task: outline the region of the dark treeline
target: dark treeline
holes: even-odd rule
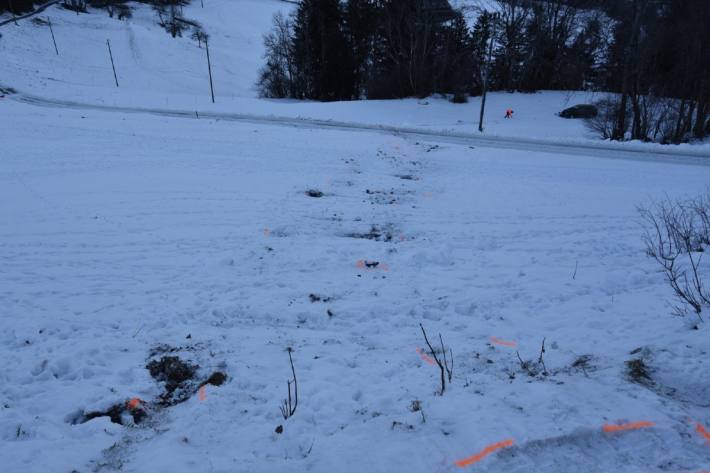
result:
[[[266,37],[267,63],[261,74],[262,91],[265,96],[304,98],[320,100],[345,100],[363,98],[424,97],[435,93],[450,94],[458,99],[481,93],[482,73],[488,62],[490,38],[494,38],[491,62],[490,89],[532,91],[543,88],[578,90],[595,86],[600,81],[598,59],[606,45],[601,12],[584,11],[563,1],[512,0],[499,2],[496,12],[483,12],[471,29],[461,12],[444,0],[302,0],[295,14],[290,17],[276,16],[273,30]]]
[[[26,13],[33,9],[35,4],[39,4],[42,3],[38,0],[0,0],[0,13],[7,12],[12,12],[16,14]]]
[[[57,4],[63,8],[80,13],[88,13],[90,8],[106,11],[110,17],[125,20],[132,17],[132,4],[143,4],[150,5],[156,13],[158,18],[158,24],[174,37],[181,37],[185,32],[189,33],[191,38],[197,41],[200,47],[207,41],[208,35],[200,24],[183,16],[183,6],[189,4],[191,0],[63,0]],[[35,8],[47,2],[44,0],[0,0],[0,13],[8,11],[15,14],[20,14],[30,12]]]
[[[691,137],[704,138],[710,132],[708,118],[710,111],[710,11],[710,2],[703,0],[616,0],[608,6],[609,13],[616,21],[606,66],[609,70],[604,88],[619,93],[608,101],[597,125],[603,136],[617,140],[626,137],[670,143],[679,143]]]
[[[80,11],[86,11],[88,7],[108,9],[111,12],[128,8],[128,4],[133,3],[140,3],[149,4],[158,7],[181,6],[187,4],[191,0],[61,0],[60,5],[68,9]],[[47,3],[47,0],[0,0],[0,13],[9,12],[16,14],[20,14],[30,12],[37,6]]]
[[[470,92],[473,87],[474,64],[473,39],[460,12],[453,11],[446,1],[423,0],[411,1],[391,1],[353,0],[343,3],[337,0],[303,0],[292,17],[276,16],[274,30],[266,35],[267,63],[261,74],[261,87],[264,96],[304,98],[320,100],[346,100],[364,97],[375,98],[426,96],[435,91],[458,93]]]
[[[302,0],[293,16],[276,15],[273,29],[265,36],[266,64],[261,72],[259,85],[262,95],[327,101],[366,98],[394,98],[448,94],[456,101],[465,101],[467,95],[480,95],[484,70],[488,72],[488,90],[533,92],[539,90],[593,90],[614,93],[599,104],[601,114],[591,125],[604,137],[618,140],[627,138],[675,143],[707,135],[710,93],[710,0],[498,0],[495,11],[479,13],[475,25],[467,25],[463,12],[452,8],[447,0]]]

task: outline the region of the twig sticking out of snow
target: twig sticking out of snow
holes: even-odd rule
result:
[[[446,379],[448,378],[449,385],[452,381],[453,375],[453,353],[451,349],[449,349],[450,361],[446,355],[446,351],[441,334],[439,334],[439,337],[441,345],[441,351],[443,356],[443,360],[440,360],[428,339],[426,332],[422,324],[420,322],[420,326],[427,345],[435,362],[438,366],[440,370],[441,387],[440,394],[443,396],[446,386]]]
[[[293,379],[287,381],[288,394],[288,398],[283,401],[280,409],[284,420],[286,420],[295,414],[298,403],[298,388],[296,375],[291,353],[293,351],[289,346],[288,350],[289,358],[292,371]],[[293,387],[293,399],[292,396],[292,385]]]

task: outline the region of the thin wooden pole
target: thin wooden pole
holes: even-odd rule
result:
[[[107,44],[110,57],[113,70],[114,77],[115,79],[116,87],[119,87],[118,78],[117,80],[117,75],[111,49],[109,40],[107,38]]]
[[[56,54],[59,55],[54,33],[53,32],[52,23],[51,25],[51,20],[48,16],[47,19],[49,27],[53,42]]]
[[[16,26],[18,26],[17,19],[15,15],[14,7],[11,0],[8,1],[9,5],[9,8],[12,14],[13,21]]]
[[[492,61],[493,44],[494,44],[495,21],[497,20],[497,15],[491,15],[490,42],[487,60],[483,72],[483,85],[481,105],[479,120],[479,132],[483,133],[484,129],[483,125],[486,101],[488,82],[490,70],[490,65]]]
[[[206,50],[209,74],[210,86],[212,103],[216,103],[215,102],[212,73],[211,68],[211,63],[208,43],[208,39],[206,37],[205,40]]]

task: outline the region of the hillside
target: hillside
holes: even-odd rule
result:
[[[701,473],[710,469],[708,325],[693,314],[673,317],[674,293],[645,247],[638,205],[707,193],[710,166],[704,146],[665,147],[625,143],[614,146],[587,138],[581,124],[553,115],[564,104],[588,98],[559,93],[492,95],[488,133],[473,134],[476,100],[461,106],[437,99],[322,104],[258,99],[252,86],[261,62],[261,36],[275,13],[293,6],[276,0],[207,0],[185,8],[185,17],[199,21],[210,34],[217,102],[211,103],[203,49],[187,37],[174,39],[157,25],[152,10],[138,5],[130,22],[111,19],[103,12],[79,15],[52,7],[42,17],[51,17],[60,53],[55,55],[47,25],[26,21],[0,29],[0,264],[0,435],[1,473],[258,473],[331,472]],[[110,39],[120,85],[116,88],[105,41]],[[514,120],[504,120],[499,110],[511,105],[517,110]],[[435,364],[446,352],[451,378]]]
[[[442,98],[414,99],[337,103],[324,103],[258,100],[255,84],[263,58],[262,35],[270,28],[272,15],[277,12],[289,12],[294,5],[280,0],[212,0],[203,8],[196,2],[184,8],[184,17],[199,23],[210,36],[210,47],[216,103],[211,103],[205,50],[186,32],[183,38],[173,38],[157,24],[157,15],[148,6],[134,5],[133,18],[127,21],[109,18],[105,11],[91,10],[90,14],[76,14],[53,6],[41,15],[41,19],[51,18],[60,55],[55,54],[48,25],[22,20],[20,26],[6,25],[0,40],[0,87],[11,87],[22,93],[46,99],[115,106],[169,109],[193,113],[215,111],[253,115],[297,118],[301,117],[371,125],[382,125],[459,133],[477,133],[480,100],[473,97],[468,104],[455,105]],[[519,137],[571,142],[599,141],[579,121],[559,118],[556,114],[567,106],[597,100],[599,95],[583,93],[543,92],[534,94],[493,93],[489,95],[486,136]],[[119,84],[116,88],[106,43],[110,39]],[[503,120],[508,107],[515,111],[515,120]],[[466,2],[467,6],[487,6],[480,2]]]

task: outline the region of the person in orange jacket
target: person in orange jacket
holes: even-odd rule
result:
[[[513,114],[514,112],[512,108],[508,108],[506,111],[505,119],[511,119],[513,118]]]

